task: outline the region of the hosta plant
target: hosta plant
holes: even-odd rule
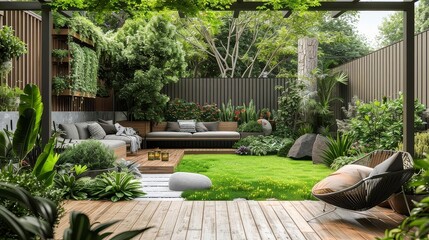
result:
[[[91,195],[99,199],[109,199],[114,202],[121,200],[130,200],[135,198],[144,196],[145,193],[142,190],[142,185],[140,181],[134,178],[133,174],[126,172],[118,172],[114,171],[112,172],[104,173],[96,178],[92,191]]]

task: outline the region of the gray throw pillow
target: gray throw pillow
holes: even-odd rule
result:
[[[59,127],[61,131],[63,131],[63,133],[61,135],[61,137],[68,139],[80,139],[78,131],[75,125],[76,124],[59,124]]]
[[[208,130],[209,131],[218,131],[218,128],[219,122],[203,122],[203,123]]]
[[[180,127],[178,122],[167,122],[167,127],[166,131],[176,132],[180,132]]]
[[[80,122],[82,123],[75,123],[75,125],[79,134],[79,139],[86,139],[90,138],[90,134],[88,128],[88,123],[84,122]]]
[[[401,153],[397,152],[387,159],[385,160],[381,163],[374,167],[373,171],[369,174],[369,177],[377,175],[388,172],[392,172],[399,171],[403,170],[403,166],[402,155]]]
[[[101,123],[107,124],[114,125],[114,124],[113,120],[108,120],[98,119],[98,122]]]
[[[117,132],[117,130],[115,126],[116,125],[110,124],[99,122],[98,124],[102,127],[106,134],[116,134]]]
[[[96,139],[102,139],[106,136],[106,132],[104,130],[100,125],[99,123],[88,124],[88,129],[91,135],[91,138]]]
[[[178,120],[179,125],[180,129],[180,132],[188,132],[192,133],[196,132],[196,121],[194,120]]]
[[[196,131],[199,132],[207,132],[208,130],[205,125],[201,122],[197,122],[196,125]]]

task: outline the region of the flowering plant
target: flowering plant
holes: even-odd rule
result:
[[[236,151],[235,153],[241,155],[249,155],[251,152],[250,148],[246,146],[240,146]]]

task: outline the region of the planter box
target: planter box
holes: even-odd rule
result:
[[[125,127],[131,127],[138,132],[138,133],[141,137],[145,137],[146,135],[146,133],[150,132],[151,123],[148,121],[118,121],[119,124]]]
[[[409,213],[405,203],[404,198],[402,193],[398,193],[390,197],[388,201],[392,209],[396,212],[403,215],[409,215]],[[407,203],[410,208],[410,210],[414,208],[414,204],[411,200],[419,202],[424,198],[429,196],[429,194],[414,195],[410,195],[406,194]]]
[[[67,89],[57,94],[54,93],[55,97],[56,95],[61,96],[73,96],[80,97],[91,98],[95,98],[95,96],[94,94],[86,93],[87,92],[74,91],[70,89]]]
[[[249,136],[257,136],[264,135],[264,133],[262,132],[240,132],[240,138],[242,139]]]

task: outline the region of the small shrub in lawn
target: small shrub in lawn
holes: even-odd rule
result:
[[[251,151],[252,155],[258,155],[277,154],[277,153],[284,145],[289,144],[292,140],[288,138],[284,138],[272,135],[268,136],[250,136],[240,140],[236,143],[233,146],[237,148],[243,146],[248,146]]]
[[[251,153],[251,151],[249,147],[245,146],[240,146],[235,152],[236,154],[241,155],[250,155]]]
[[[285,145],[278,150],[277,155],[281,157],[287,157],[287,155],[291,147],[293,146],[294,142],[291,138],[290,141],[286,142]]]
[[[74,165],[86,165],[89,170],[93,170],[110,168],[114,167],[114,162],[116,158],[114,154],[113,150],[104,145],[100,141],[92,140],[87,140],[72,147],[68,148],[61,154],[59,159],[58,164],[64,164],[68,163]]]

